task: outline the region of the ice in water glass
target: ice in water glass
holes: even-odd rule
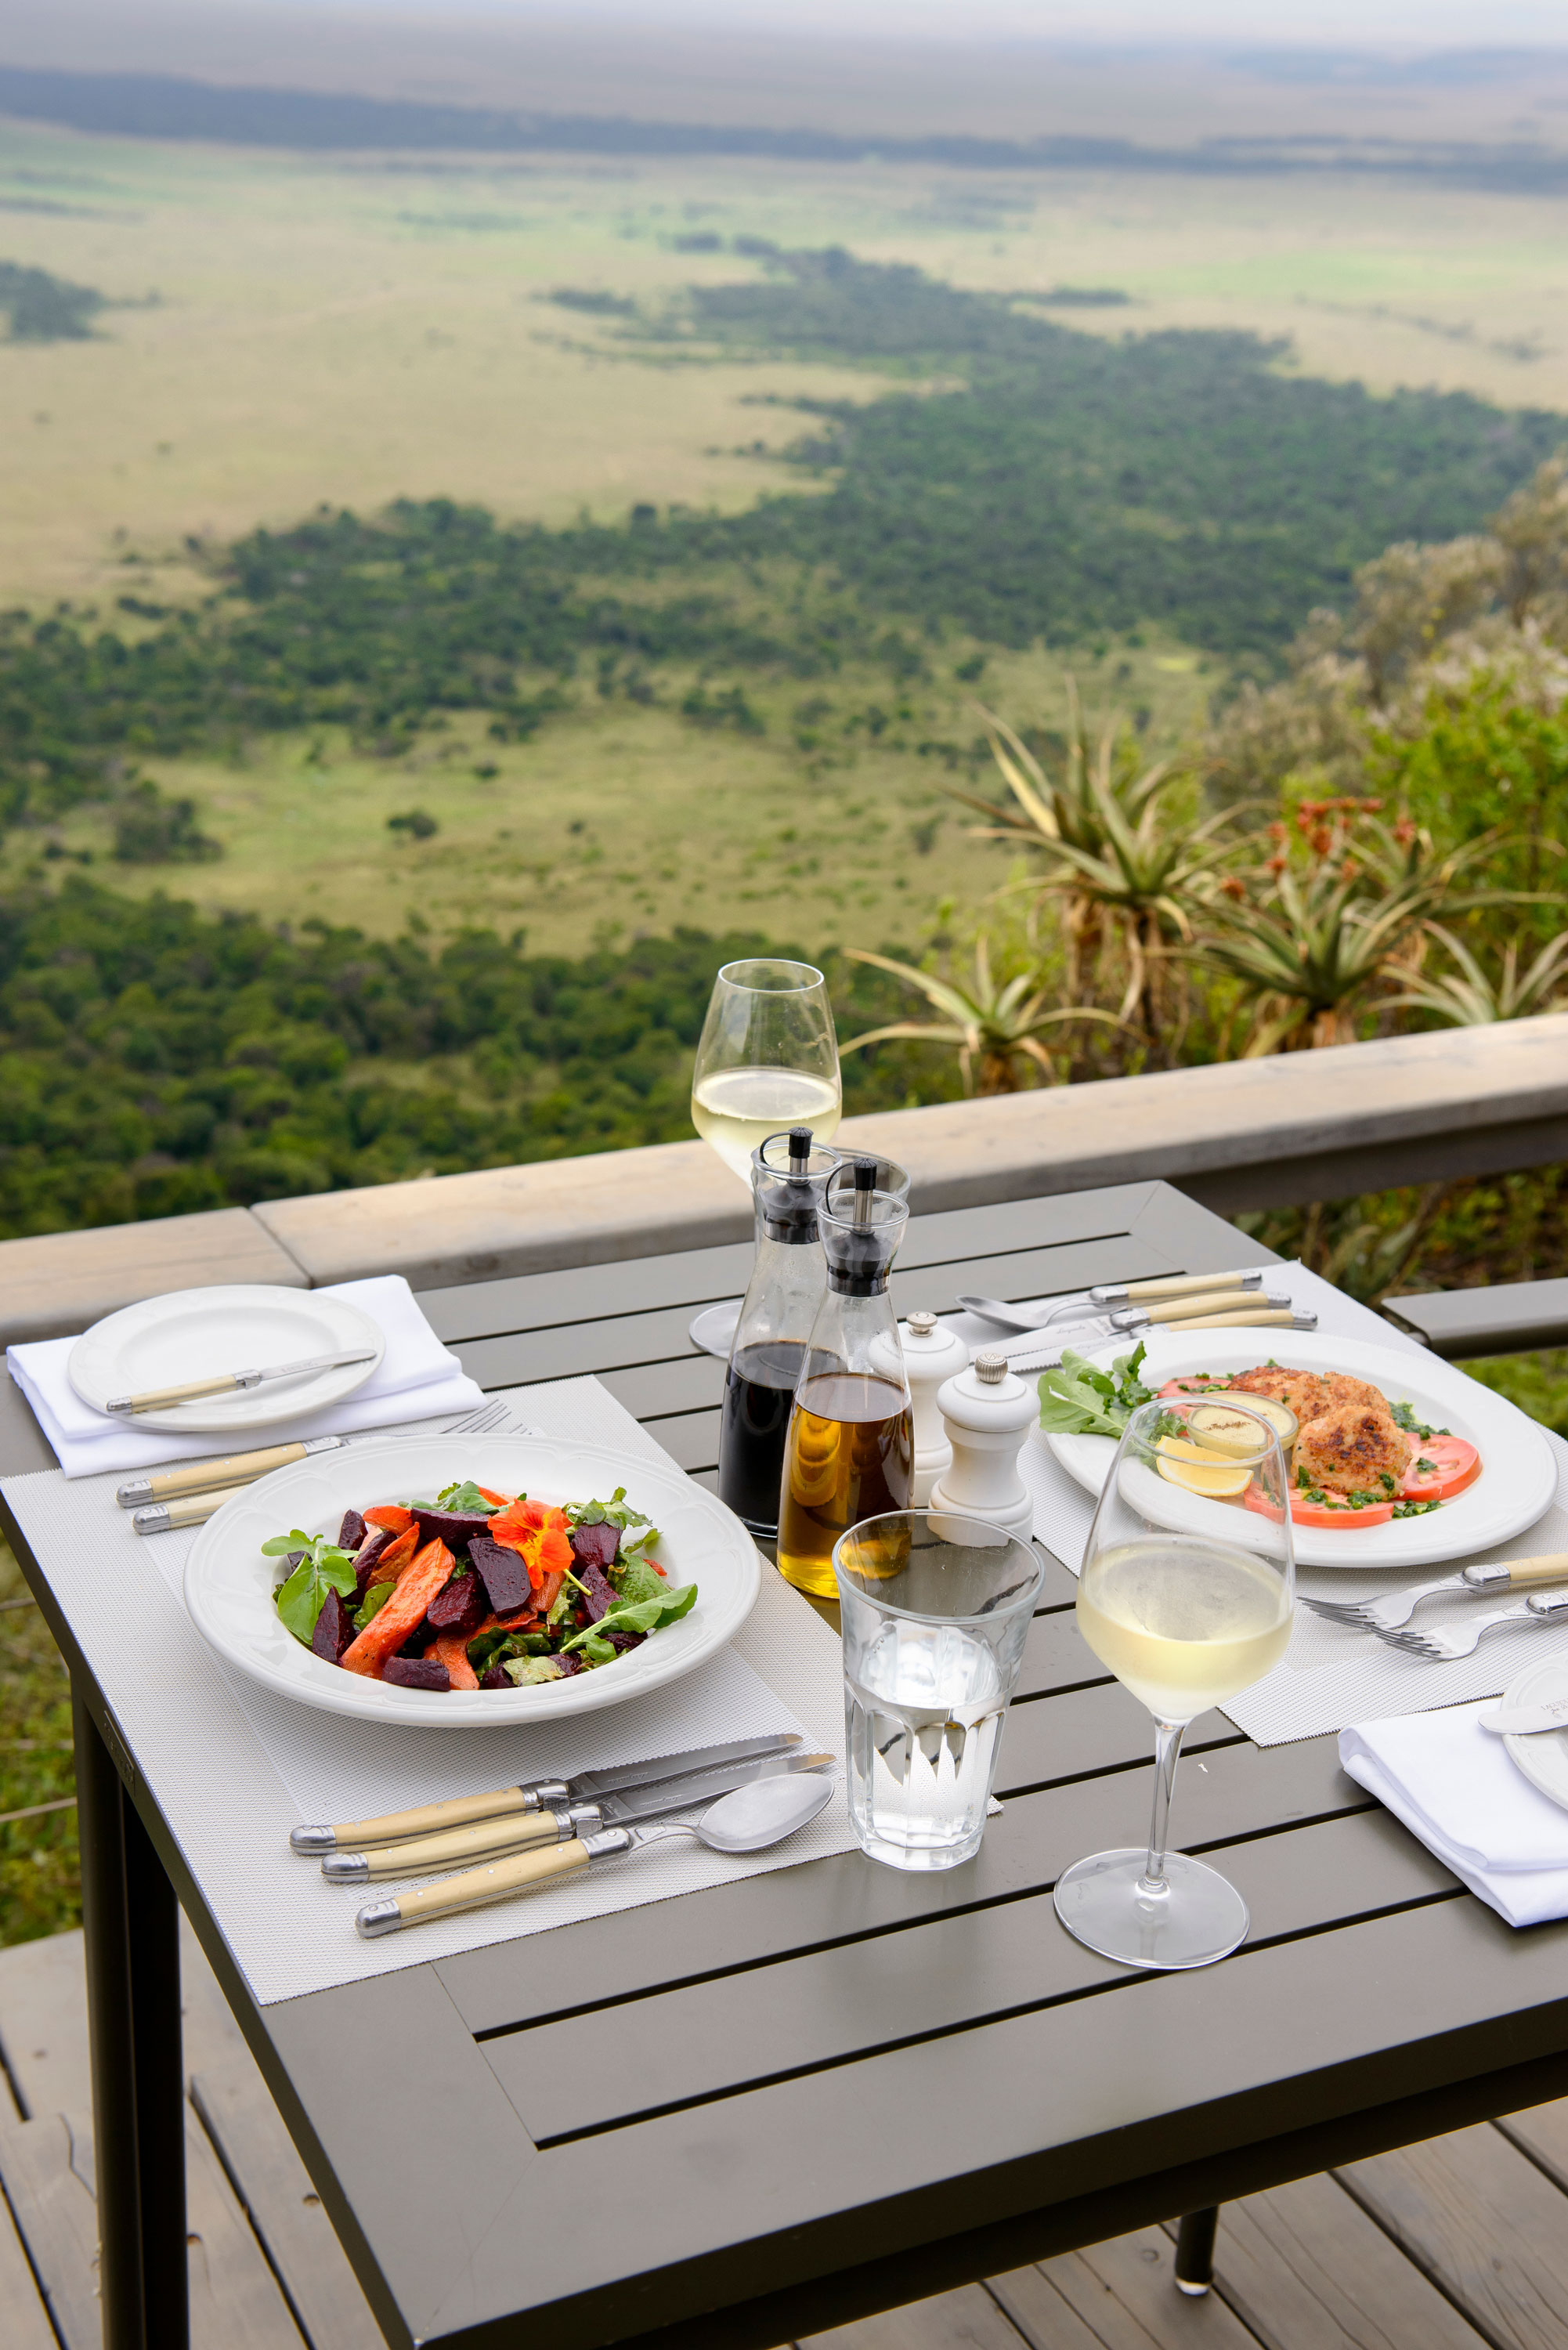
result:
[[[1076,1598],[1076,1620],[1090,1648],[1153,1715],[1156,1726],[1155,1788],[1148,1847],[1104,1852],[1077,1862],[1057,1883],[1054,1907],[1067,1929],[1095,1951],[1137,1967],[1168,1970],[1203,1966],[1229,1955],[1246,1937],[1250,1918],[1241,1896],[1216,1870],[1167,1848],[1169,1807],[1181,1737],[1191,1719],[1260,1680],[1284,1655],[1293,1615],[1294,1565],[1286,1465],[1276,1430],[1244,1397],[1157,1399],[1133,1413],[1110,1467],[1085,1549]]]
[[[843,1632],[850,1823],[857,1842],[871,1857],[909,1870],[944,1869],[969,1860],[980,1847],[1005,1717],[1044,1574],[1044,1560],[1033,1546],[981,1521],[914,1509],[862,1520],[841,1535],[833,1553]]]

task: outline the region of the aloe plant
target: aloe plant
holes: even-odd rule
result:
[[[879,1042],[894,1040],[922,1041],[955,1047],[966,1093],[986,1096],[1020,1090],[1020,1062],[1030,1064],[1051,1083],[1057,1073],[1040,1037],[1053,1028],[1085,1021],[1119,1025],[1113,1015],[1096,1007],[1064,1007],[1050,1003],[1051,988],[1037,965],[1001,982],[992,973],[988,937],[982,932],[974,945],[972,983],[967,986],[945,980],[909,963],[865,950],[849,949],[851,959],[884,970],[923,996],[945,1018],[936,1023],[898,1022],[862,1034],[840,1046],[841,1055]]]
[[[1428,1011],[1449,1026],[1478,1026],[1531,1016],[1560,1008],[1560,993],[1568,979],[1568,931],[1559,932],[1520,974],[1518,942],[1511,941],[1503,948],[1500,973],[1494,981],[1462,941],[1436,921],[1424,924],[1425,932],[1450,956],[1458,969],[1438,972],[1390,969],[1386,976],[1404,981],[1402,992],[1388,999],[1390,1005]]]
[[[982,799],[954,794],[992,818],[979,833],[1043,855],[1050,869],[1016,886],[1033,893],[1049,892],[1063,899],[1067,996],[1077,1001],[1096,994],[1107,932],[1119,941],[1126,968],[1117,1018],[1136,1026],[1147,1045],[1174,1047],[1172,1011],[1163,982],[1172,964],[1171,948],[1191,942],[1194,913],[1208,878],[1234,853],[1230,832],[1236,811],[1228,809],[1194,826],[1168,808],[1164,795],[1189,771],[1168,760],[1135,773],[1117,762],[1117,728],[1112,724],[1090,752],[1071,679],[1068,744],[1061,775],[1054,783],[1015,732],[992,712],[981,710],[994,756],[1017,808],[999,811]]]
[[[1210,901],[1209,929],[1197,943],[1197,959],[1236,982],[1253,1022],[1242,1057],[1353,1041],[1356,1016],[1387,976],[1390,962],[1436,914],[1503,902],[1518,893],[1462,889],[1463,869],[1497,845],[1493,835],[1438,856],[1428,836],[1406,820],[1389,828],[1378,820],[1376,802],[1338,800],[1303,803],[1296,819],[1313,855],[1303,870],[1282,847],[1248,890],[1236,876]]]

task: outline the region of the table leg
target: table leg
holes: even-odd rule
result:
[[[1212,2282],[1214,2250],[1219,2216],[1219,2207],[1211,2207],[1184,2215],[1179,2221],[1173,2274],[1179,2291],[1189,2296],[1202,2296],[1210,2292]]]
[[[177,1904],[165,1872],[124,1788],[105,1742],[78,1694],[73,1707],[91,2064],[104,2350],[187,2350],[189,2338],[184,2164],[184,2131]]]

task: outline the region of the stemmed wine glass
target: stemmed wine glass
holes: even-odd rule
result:
[[[824,974],[811,965],[777,957],[739,961],[721,968],[714,983],[694,1065],[691,1113],[696,1130],[750,1189],[753,1152],[771,1136],[792,1127],[809,1127],[818,1145],[830,1141],[841,1119],[841,1080],[835,1027]],[[691,1342],[714,1355],[728,1356],[740,1305],[727,1302],[702,1309],[691,1325]]]
[[[1294,1565],[1286,1463],[1276,1428],[1241,1399],[1212,1396],[1154,1400],[1135,1410],[1116,1451],[1091,1529],[1076,1593],[1076,1620],[1091,1649],[1154,1716],[1157,1734],[1153,1812],[1147,1850],[1116,1849],[1080,1860],[1057,1881],[1054,1907],[1067,1930],[1096,1952],[1142,1969],[1173,1970],[1204,1966],[1226,1956],[1244,1939],[1250,1921],[1244,1899],[1216,1870],[1167,1848],[1169,1807],[1181,1737],[1192,1718],[1260,1680],[1282,1657],[1290,1637],[1294,1600]]]

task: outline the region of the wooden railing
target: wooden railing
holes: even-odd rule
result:
[[[1503,1172],[1568,1158],[1568,1014],[878,1115],[846,1123],[840,1140],[888,1154],[910,1169],[918,1212],[1162,1177],[1220,1212],[1325,1199],[1441,1177]],[[223,1282],[271,1282],[306,1287],[391,1270],[429,1287],[725,1243],[750,1232],[747,1194],[702,1143],[691,1142],[335,1192],[165,1220],[0,1243],[0,1341],[71,1333],[119,1306],[167,1289]]]

